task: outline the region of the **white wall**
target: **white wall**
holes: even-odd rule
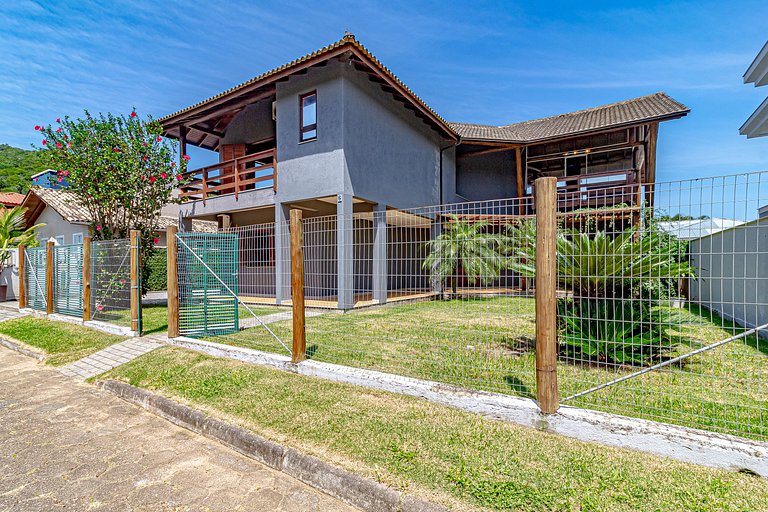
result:
[[[14,249],[10,258],[6,264],[6,267],[0,275],[0,284],[8,284],[6,300],[18,300],[19,281],[18,280],[18,250]]]

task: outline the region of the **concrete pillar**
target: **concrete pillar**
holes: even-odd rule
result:
[[[275,204],[274,246],[275,268],[275,284],[276,304],[280,305],[284,301],[290,300],[291,296],[291,274],[290,241],[289,218],[289,208],[281,204]]]
[[[192,224],[192,219],[188,217],[180,217],[179,220],[179,231],[184,232],[191,232],[193,231]]]
[[[373,244],[372,280],[373,296],[373,300],[381,304],[386,303],[387,299],[388,266],[387,253],[387,237],[386,204],[377,203],[373,209],[373,233],[374,237]]]
[[[441,218],[438,213],[436,218],[432,220],[430,228],[430,240],[435,240],[440,234],[441,236],[443,230]],[[431,278],[431,287],[435,293],[442,293],[443,289],[443,284],[439,278]]]
[[[337,275],[338,309],[351,309],[354,305],[354,244],[353,213],[353,195],[339,193],[337,197]]]

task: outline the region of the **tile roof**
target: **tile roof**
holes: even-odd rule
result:
[[[21,194],[13,192],[0,192],[0,205],[11,207],[20,205],[22,202],[25,196]]]
[[[691,110],[662,92],[653,94],[610,104],[564,114],[513,124],[498,126],[458,123],[448,123],[465,139],[477,139],[507,142],[530,143],[566,136],[570,136],[587,133],[603,129],[656,120],[670,119],[684,116]]]
[[[92,221],[89,212],[73,193],[65,189],[50,189],[37,187],[33,187],[30,192],[38,197],[48,206],[54,209],[66,222],[77,224],[90,224]],[[217,223],[212,221],[197,220],[193,220],[192,225],[193,231],[202,232],[216,232],[218,229]],[[169,225],[178,225],[178,219],[171,216],[160,216],[158,225],[160,230],[165,230]]]
[[[356,39],[354,35],[347,32],[341,39],[335,42],[278,67],[268,71],[204,100],[158,119],[164,125],[174,118],[220,99],[238,92],[260,82],[265,81],[277,74],[299,65],[309,60],[326,55],[341,47],[348,46],[357,50],[375,66],[380,72],[399,86],[413,102],[430,113],[441,126],[452,136],[457,136],[447,122],[432,109],[385,66],[364,46]]]

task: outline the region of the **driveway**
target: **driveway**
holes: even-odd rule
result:
[[[37,364],[29,358],[0,347],[0,511],[12,510],[185,511],[351,511],[356,510],[290,477],[249,459],[221,445],[185,430],[89,385],[75,382],[49,367]]]

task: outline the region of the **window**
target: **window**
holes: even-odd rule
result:
[[[83,233],[74,233],[72,237],[73,244],[78,245],[84,244],[83,243]]]
[[[317,138],[317,95],[315,91],[299,96],[300,118],[300,142],[310,141]]]
[[[58,245],[64,245],[64,236],[56,236],[55,239],[55,244]]]

